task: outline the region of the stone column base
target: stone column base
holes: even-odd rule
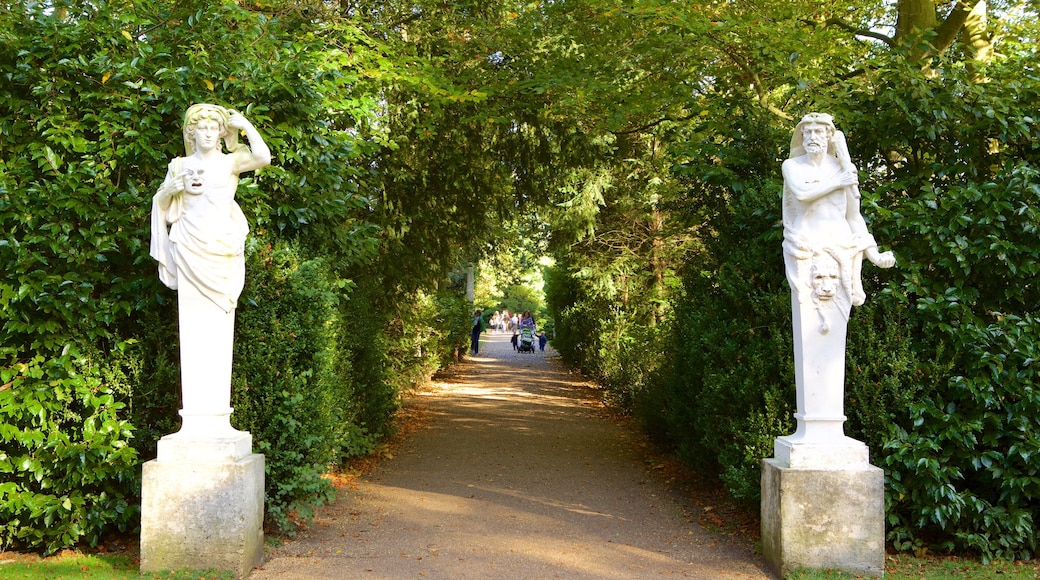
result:
[[[240,578],[246,577],[263,559],[264,455],[249,454],[238,458],[229,457],[222,460],[190,460],[180,457],[170,460],[153,460],[143,464],[141,543],[141,573],[168,570],[200,570],[213,569],[233,572]]]
[[[788,468],[775,459],[764,459],[762,466],[761,491],[761,530],[763,553],[767,561],[782,578],[798,568],[843,570],[855,574],[883,576],[885,559],[884,498],[884,473],[882,469],[866,464],[859,466],[834,469]]]

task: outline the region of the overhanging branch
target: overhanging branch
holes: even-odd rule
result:
[[[626,135],[640,133],[655,127],[666,122],[683,122],[688,121],[696,117],[696,115],[688,115],[683,117],[675,118],[669,116],[665,116],[645,124],[631,129],[615,131],[611,131],[616,135]]]
[[[857,27],[837,17],[831,17],[821,22],[816,20],[803,19],[803,23],[813,26],[817,26],[821,25],[835,27],[857,36],[872,38],[880,41],[891,47],[895,45],[895,40],[890,36],[868,29]]]

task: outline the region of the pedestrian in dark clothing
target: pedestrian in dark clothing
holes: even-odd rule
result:
[[[482,317],[482,311],[478,309],[474,312],[473,323],[471,331],[471,351],[474,355],[479,354],[479,340],[484,328],[484,323]]]

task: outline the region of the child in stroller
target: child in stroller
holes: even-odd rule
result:
[[[520,332],[518,347],[518,352],[534,352],[535,350],[534,346],[535,338],[533,328],[522,328]]]
[[[520,322],[520,334],[518,352],[534,352],[535,334],[535,330],[536,326],[532,315],[529,311],[525,311]]]

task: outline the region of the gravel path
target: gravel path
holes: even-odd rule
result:
[[[689,513],[702,513],[647,466],[642,438],[610,417],[597,400],[595,392],[560,368],[551,353],[514,353],[505,334],[485,334],[481,356],[472,357],[452,376],[410,402],[407,411],[421,416],[420,426],[356,483],[341,488],[338,502],[321,510],[315,523],[293,540],[272,551],[250,580],[339,578],[380,579],[434,578],[441,579],[587,579],[672,577],[714,579],[771,579],[763,562],[747,548],[703,529]]]

